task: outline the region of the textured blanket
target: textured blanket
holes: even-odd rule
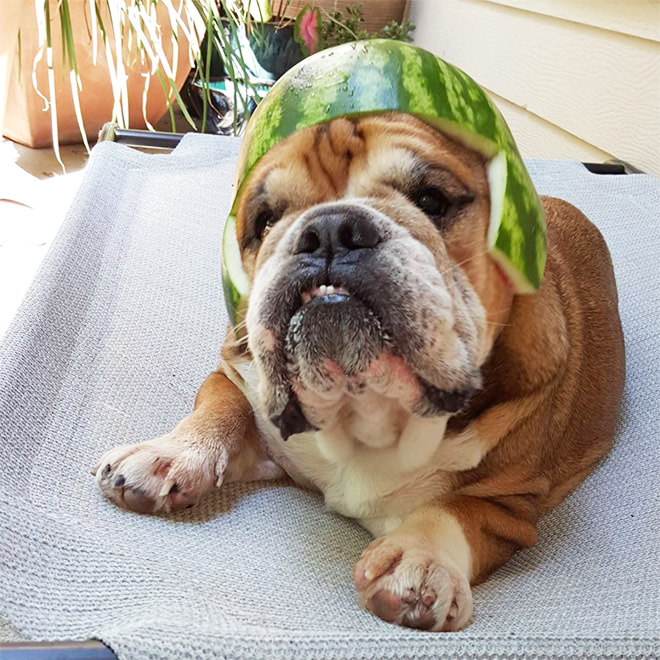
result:
[[[228,486],[205,498],[197,508],[169,517],[146,517],[123,512],[100,497],[88,470],[108,447],[161,435],[190,410],[197,387],[216,364],[226,325],[220,278],[220,238],[230,199],[238,141],[228,138],[188,136],[172,154],[153,157],[107,142],[94,148],[80,193],[0,349],[0,613],[27,637],[37,639],[102,639],[124,660],[150,658],[342,658],[613,657],[653,657],[660,647],[660,211],[660,181],[644,175],[598,176],[570,162],[534,161],[527,163],[540,193],[562,197],[579,207],[598,225],[610,246],[617,276],[627,352],[627,386],[615,449],[598,470],[541,524],[538,546],[520,553],[475,592],[476,622],[463,633],[435,634],[395,628],[358,609],[350,569],[370,537],[356,524],[324,510],[321,498],[285,482]]]

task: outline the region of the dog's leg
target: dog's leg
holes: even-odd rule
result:
[[[224,481],[271,479],[281,477],[284,473],[269,457],[261,445],[250,405],[238,388],[220,371],[210,374],[197,394],[193,413],[177,424],[173,431],[161,437],[137,444],[117,447],[106,453],[92,472],[101,491],[106,497],[120,506],[141,513],[167,512],[191,506],[206,492],[218,487]]]
[[[518,548],[532,546],[536,540],[536,527],[504,504],[474,497],[459,497],[446,504],[429,504],[414,512],[394,531],[373,541],[363,553],[354,570],[354,577],[361,605],[384,620],[413,628],[440,631],[455,631],[466,627],[472,618],[473,610],[470,584],[478,583],[507,561]]]

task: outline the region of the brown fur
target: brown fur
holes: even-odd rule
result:
[[[541,289],[536,295],[516,297],[507,324],[496,343],[484,375],[486,386],[468,410],[449,424],[456,429],[475,418],[480,432],[494,447],[476,469],[460,474],[458,489],[446,502],[462,523],[473,548],[474,579],[481,582],[519,547],[527,547],[535,541],[533,529],[540,516],[557,505],[594,467],[611,446],[624,380],[624,355],[622,335],[617,310],[617,294],[606,245],[596,228],[575,208],[559,199],[543,199],[548,225],[548,264]]]

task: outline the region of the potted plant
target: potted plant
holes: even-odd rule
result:
[[[412,26],[403,20],[408,0],[366,0],[363,8],[350,0],[312,0],[308,5],[294,0],[36,0],[2,0],[0,31],[0,120],[6,100],[6,114],[2,134],[33,147],[52,145],[59,159],[59,143],[83,141],[87,145],[106,121],[115,121],[122,128],[150,128],[168,110],[176,131],[173,108],[178,104],[193,129],[238,133],[250,113],[276,78],[306,55],[326,46],[378,34],[394,38],[408,38]],[[179,92],[192,67],[195,93],[188,95],[199,112],[196,122]]]
[[[240,133],[252,111],[272,83],[291,67],[307,56],[325,48],[352,41],[376,37],[410,41],[414,25],[406,20],[407,2],[373,2],[366,5],[372,9],[377,4],[381,10],[389,8],[390,12],[381,13],[380,19],[370,16],[371,31],[366,29],[367,21],[362,4],[335,0],[313,0],[293,13],[294,3],[289,0],[228,0],[225,21],[233,21],[232,30],[226,29],[226,40],[231,45],[228,49],[224,43],[213,43],[220,31],[207,34],[201,50],[208,49],[210,66],[206,78],[200,76],[189,81],[190,101],[198,117],[202,116],[205,130],[216,133]],[[241,53],[243,68],[239,76],[233,59],[236,52]]]
[[[3,26],[0,35],[0,48],[9,51],[13,64],[7,97],[3,133],[10,138],[33,147],[72,142],[87,141],[87,137],[96,135],[102,124],[112,118],[123,126],[149,127],[173,104],[194,60],[205,25],[192,0],[176,3],[166,0],[48,0],[36,3],[32,0],[2,0],[19,12],[18,28]]]

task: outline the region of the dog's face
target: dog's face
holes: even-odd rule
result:
[[[262,412],[279,426],[283,437],[306,430],[352,423],[359,438],[361,419],[388,416],[388,429],[403,415],[435,416],[458,411],[480,383],[480,369],[510,308],[511,294],[486,249],[489,209],[489,193],[484,158],[416,119],[394,113],[351,121],[344,119],[299,131],[269,150],[252,173],[237,209],[237,231],[246,271],[252,283],[246,320],[248,344],[258,369]],[[368,432],[363,438],[370,446],[382,446],[389,441]]]

